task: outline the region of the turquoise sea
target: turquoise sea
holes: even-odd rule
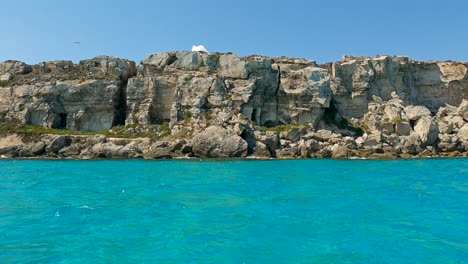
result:
[[[419,159],[384,161],[315,159],[311,160],[227,161],[181,161],[111,160],[87,161],[0,160],[0,263],[249,263],[468,263],[468,158],[453,159]]]

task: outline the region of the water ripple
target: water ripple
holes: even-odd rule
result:
[[[102,161],[72,161],[0,160],[0,263],[465,263],[468,258],[468,212],[468,188],[467,177],[468,159],[429,159],[384,161],[362,160],[322,160],[212,161],[146,161],[142,160]]]

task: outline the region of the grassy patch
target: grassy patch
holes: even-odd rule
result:
[[[114,127],[109,130],[90,131],[86,130],[73,130],[61,129],[47,128],[39,125],[21,124],[19,122],[11,121],[0,122],[0,133],[5,134],[10,134],[15,133],[19,134],[40,135],[44,134],[63,135],[87,135],[91,136],[96,135],[102,135],[110,137],[127,138],[149,137],[152,138],[161,138],[165,137],[171,133],[168,123],[164,123],[160,125],[154,125],[142,126],[136,125],[118,126]],[[127,131],[132,128],[143,128],[140,130],[148,132],[129,132]]]
[[[0,87],[2,87],[13,86],[14,84],[15,83],[10,83],[7,81],[0,81]]]
[[[186,108],[184,111],[184,117],[185,121],[189,121],[191,119],[192,115],[190,111],[191,110]]]
[[[169,126],[169,123],[164,123],[160,125],[159,126],[159,131],[161,134],[160,133],[160,138],[165,137],[171,134],[171,130]]]

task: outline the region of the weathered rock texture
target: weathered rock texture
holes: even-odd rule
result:
[[[17,119],[24,123],[41,125],[52,128],[63,128],[75,130],[98,130],[109,129],[115,125],[124,124],[125,110],[123,102],[125,95],[126,81],[136,74],[135,64],[131,61],[110,57],[97,57],[90,60],[81,61],[77,66],[70,61],[58,61],[46,62],[31,66],[15,61],[7,61],[0,64],[0,76],[9,76],[8,81],[3,81],[0,90],[0,114],[11,119]]]
[[[131,124],[137,122],[141,124],[159,123],[170,120],[172,126],[187,118],[196,119],[207,114],[216,114],[223,112],[230,114],[241,114],[260,125],[266,125],[273,126],[278,124],[297,123],[318,123],[324,108],[328,107],[331,99],[330,80],[330,75],[327,70],[318,67],[314,62],[301,59],[278,58],[274,59],[261,56],[253,56],[241,58],[233,54],[204,53],[200,52],[171,52],[150,55],[144,59],[139,67],[139,73],[137,77],[130,79],[127,89],[127,105],[128,109],[126,123]]]
[[[344,56],[342,61],[332,63],[330,67],[333,78],[332,90],[334,99],[337,107],[345,117],[362,117],[366,111],[369,101],[374,94],[385,100],[391,100],[393,91],[402,99],[405,104],[414,105],[425,105],[433,114],[440,107],[446,104],[459,105],[468,92],[468,63],[435,61],[423,62],[415,61],[405,57],[379,56],[374,58],[362,57]]]
[[[54,61],[31,65],[16,61],[6,61],[0,64],[0,122],[16,122],[70,130],[108,130],[116,126],[126,126],[125,135],[135,138],[144,133],[146,138],[113,140],[104,136],[58,137],[50,135],[40,140],[28,140],[24,133],[17,136],[23,140],[0,146],[0,154],[8,156],[109,157],[127,157],[163,158],[178,156],[221,157],[244,157],[248,155],[263,157],[315,157],[379,156],[432,155],[449,152],[458,155],[467,152],[468,90],[468,63],[431,61],[422,62],[396,56],[359,57],[345,56],[341,61],[319,65],[313,61],[297,58],[253,56],[239,57],[231,53],[183,52],[165,52],[148,55],[137,67],[133,61],[111,57],[101,56],[75,64],[69,61]],[[163,139],[167,135],[157,129],[169,126],[171,135]]]

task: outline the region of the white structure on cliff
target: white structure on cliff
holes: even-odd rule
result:
[[[202,45],[193,45],[192,48],[192,52],[199,51],[208,52],[206,48]]]

